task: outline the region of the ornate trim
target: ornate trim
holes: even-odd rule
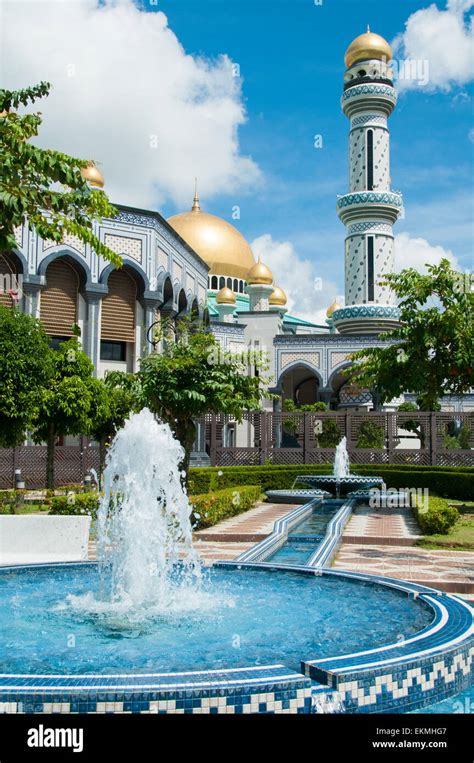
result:
[[[334,312],[332,317],[335,322],[355,318],[391,318],[397,320],[400,316],[400,311],[398,307],[394,306],[366,305],[354,305],[348,307],[342,308]]]
[[[352,87],[343,93],[342,100],[346,101],[354,97],[368,95],[384,96],[389,98],[393,103],[397,103],[398,95],[395,89],[391,86],[372,84],[365,85],[360,85]]]
[[[393,236],[393,226],[387,223],[375,221],[376,222],[364,222],[352,224],[347,227],[347,232],[348,236],[356,234],[365,232],[369,230],[374,230],[379,231],[382,233],[387,233]]]
[[[369,191],[368,192],[352,193],[340,196],[337,201],[337,207],[340,209],[357,204],[384,204],[402,208],[403,204],[402,195],[394,192],[383,192],[381,193]]]

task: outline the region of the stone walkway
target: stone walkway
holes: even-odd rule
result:
[[[343,543],[362,543],[369,545],[375,544],[382,545],[414,546],[420,536],[418,525],[409,508],[385,509],[374,509],[367,506],[357,506],[343,533]]]
[[[420,583],[453,593],[470,594],[474,594],[474,552],[432,550],[419,547],[410,547],[379,545],[366,545],[364,540],[364,544],[343,543],[333,564],[334,568],[368,573],[407,580]]]

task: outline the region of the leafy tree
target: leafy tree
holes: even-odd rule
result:
[[[244,410],[255,410],[260,408],[262,399],[269,396],[266,390],[268,380],[261,376],[251,376],[243,359],[222,349],[213,334],[182,322],[176,336],[176,341],[165,341],[162,354],[153,353],[142,360],[139,377],[142,386],[144,403],[168,423],[185,450],[185,455],[182,466],[184,471],[188,471],[190,455],[195,437],[194,419],[211,412],[229,414],[241,421]],[[266,370],[265,360],[260,353],[252,353],[249,363],[261,370]]]
[[[48,384],[53,371],[52,351],[49,346],[49,341],[39,321],[34,318],[15,309],[0,305],[0,446],[10,447],[20,444],[25,438],[27,431],[31,428],[38,413],[41,401],[41,388]]]
[[[28,104],[48,95],[52,86],[46,82],[42,82],[35,86],[16,91],[0,90],[0,149],[2,157],[2,165],[0,179],[0,252],[16,248],[14,228],[26,222],[37,230],[40,237],[60,243],[66,233],[72,234],[92,246],[96,253],[120,267],[121,258],[101,242],[92,232],[92,222],[103,217],[114,217],[117,211],[109,202],[105,193],[91,189],[81,174],[81,169],[91,164],[90,160],[77,159],[52,149],[43,149],[31,143],[30,139],[36,137],[42,121],[40,113],[20,115],[12,110]]]
[[[341,430],[337,423],[337,419],[330,418],[323,421],[321,433],[317,435],[316,440],[317,447],[324,448],[335,448],[341,440],[342,436]]]
[[[140,386],[136,375],[115,371],[107,372],[104,380],[100,381],[101,389],[93,399],[93,410],[90,415],[91,425],[88,433],[99,442],[100,464],[99,472],[102,473],[105,461],[106,448],[116,433],[124,424],[131,412],[138,412],[141,408]]]
[[[96,418],[103,414],[103,409],[107,404],[102,382],[92,376],[93,365],[89,358],[79,347],[77,339],[73,338],[61,344],[57,351],[51,351],[53,366],[52,373],[46,384],[40,388],[40,402],[33,435],[36,442],[47,442],[47,488],[54,489],[54,457],[56,440],[58,436],[85,434],[91,432]]]
[[[358,437],[356,445],[357,448],[383,448],[385,443],[385,431],[384,426],[374,421],[367,420],[362,422],[358,431]]]
[[[381,403],[390,400],[408,390],[416,394],[419,407],[423,410],[437,410],[439,398],[446,394],[460,395],[467,392],[474,384],[473,361],[474,333],[474,296],[467,287],[467,279],[453,270],[448,260],[444,259],[437,265],[428,265],[428,274],[424,275],[412,268],[406,269],[400,273],[387,275],[386,281],[400,300],[399,306],[401,314],[399,327],[382,335],[381,338],[391,340],[392,344],[384,348],[377,347],[367,348],[356,353],[352,357],[358,364],[347,372],[351,379],[362,386],[375,389],[381,396]]]

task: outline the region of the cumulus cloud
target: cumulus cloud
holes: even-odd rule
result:
[[[209,60],[188,55],[161,12],[142,11],[130,0],[76,0],[72,2],[13,2],[3,2],[2,69],[4,87],[23,87],[46,79],[53,84],[52,94],[37,106],[45,115],[39,144],[83,157],[96,159],[106,178],[106,187],[112,200],[139,206],[159,205],[169,198],[182,207],[192,200],[194,177],[198,175],[201,192],[207,197],[223,191],[251,188],[261,180],[260,169],[250,157],[241,156],[237,130],[246,120],[239,78],[233,76],[231,60],[225,55]]]
[[[394,42],[394,59],[399,60],[406,60],[418,62],[418,71],[422,62],[428,62],[428,77],[423,72],[423,78],[414,75],[399,78],[397,87],[401,90],[422,88],[428,91],[449,91],[455,86],[461,86],[473,80],[473,44],[474,40],[473,17],[468,15],[474,5],[474,0],[448,0],[445,10],[441,10],[434,4],[413,13],[407,20],[404,32],[397,36]],[[409,68],[405,69],[408,76]]]
[[[420,238],[412,238],[409,233],[404,232],[399,234],[395,238],[395,272],[400,272],[402,269],[411,267],[416,269],[421,272],[426,273],[426,264],[438,264],[442,258],[448,259],[454,269],[459,270],[461,269],[457,260],[451,251],[446,249],[439,245],[431,245],[426,239]]]
[[[337,297],[339,301],[343,300],[340,287],[338,288],[335,283],[323,277],[322,272],[314,263],[299,256],[292,242],[274,240],[270,234],[264,234],[254,240],[251,244],[254,255],[260,258],[272,270],[275,284],[282,287],[288,295],[288,311],[301,318],[318,324],[325,325],[326,313],[327,308]]]

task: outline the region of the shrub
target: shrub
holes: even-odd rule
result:
[[[201,529],[209,527],[226,518],[237,515],[251,508],[259,498],[262,492],[260,485],[245,485],[220,490],[200,495],[192,496],[189,499],[194,509],[193,519],[196,521],[195,529]]]
[[[89,515],[96,520],[99,503],[99,496],[97,492],[83,493],[71,493],[69,495],[55,496],[50,499],[51,508],[48,514],[57,515]]]
[[[449,505],[447,501],[437,497],[430,496],[429,501],[428,509],[416,506],[413,510],[421,530],[425,535],[442,534],[447,534],[451,528],[460,519],[460,515],[458,511],[455,507]]]
[[[383,448],[385,444],[385,429],[383,425],[378,424],[374,421],[367,420],[361,424],[358,433],[358,437],[356,445],[357,448]]]
[[[323,419],[322,431],[317,438],[317,446],[321,448],[333,448],[338,445],[342,437],[342,433],[337,423],[337,419]]]

